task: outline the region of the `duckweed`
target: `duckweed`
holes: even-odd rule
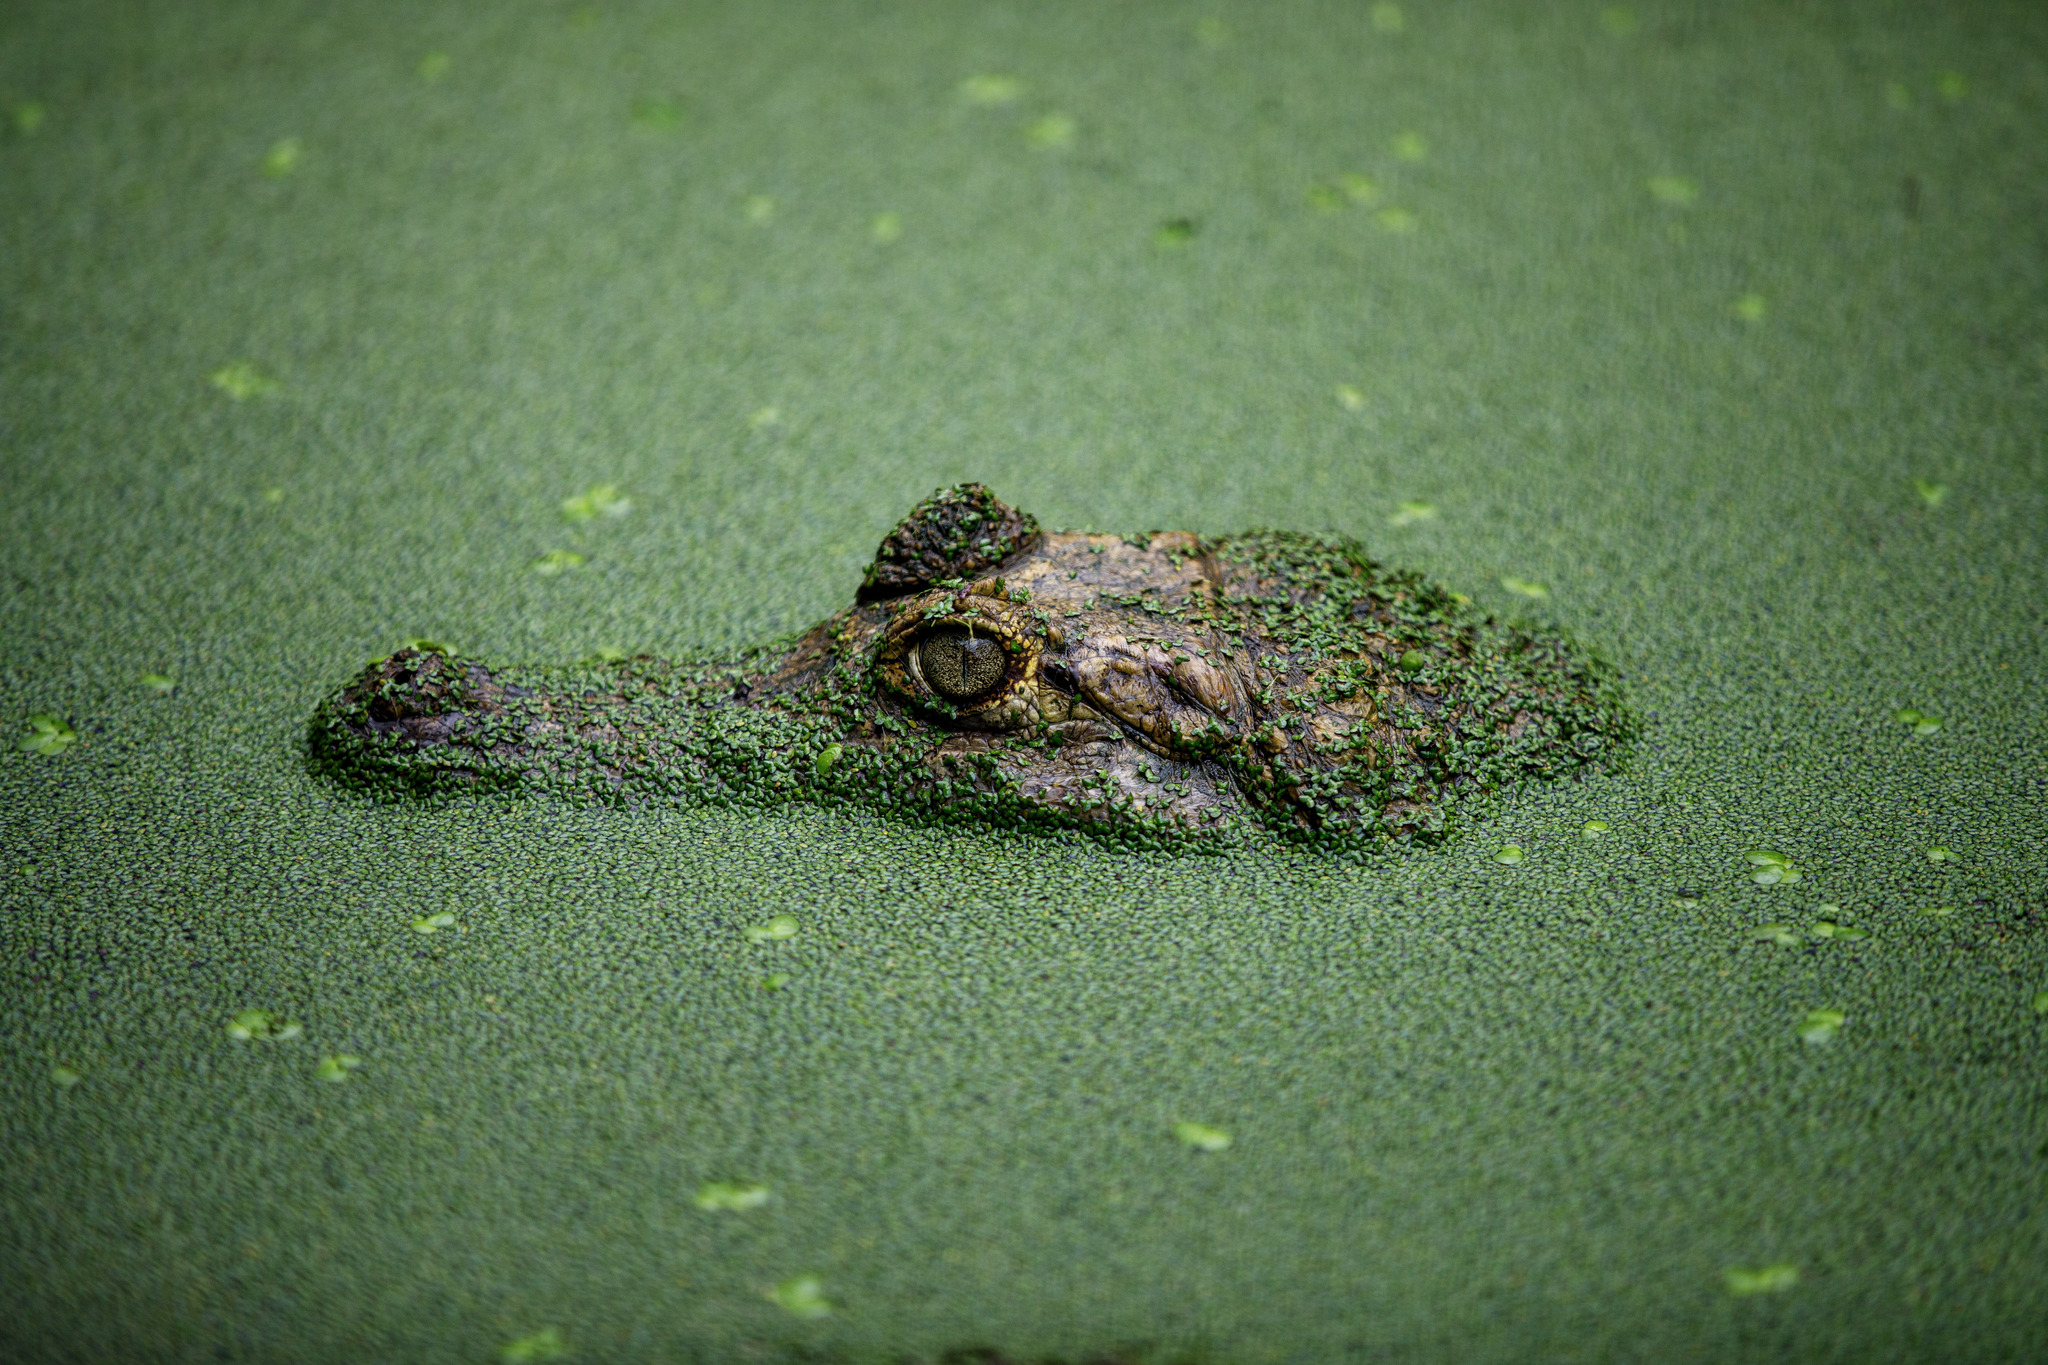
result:
[[[1752,292],[1742,295],[1732,304],[1731,309],[1735,316],[1747,322],[1758,322],[1763,320],[1767,313],[1767,302],[1764,295]]]
[[[1334,391],[1334,396],[1341,407],[1348,411],[1355,412],[1360,411],[1366,406],[1366,399],[1361,390],[1351,384],[1339,384]]]
[[[1032,146],[1042,149],[1061,149],[1073,144],[1077,131],[1077,124],[1072,117],[1060,112],[1052,112],[1034,121],[1025,130],[1026,139]]]
[[[417,74],[421,80],[430,83],[437,82],[445,76],[451,66],[451,59],[447,53],[439,51],[430,51],[422,56],[416,68]]]
[[[321,1081],[331,1083],[341,1083],[349,1080],[351,1072],[362,1065],[362,1058],[351,1054],[332,1054],[322,1058],[316,1070],[316,1075]]]
[[[1638,26],[1637,15],[1631,10],[1624,7],[1610,7],[1603,11],[1600,17],[1600,25],[1605,32],[1614,37],[1625,37],[1634,33]]]
[[[1937,845],[1927,849],[1925,855],[1928,861],[1936,863],[1958,861],[1957,856],[1946,847]]]
[[[794,916],[778,915],[763,923],[745,929],[744,934],[748,941],[759,944],[782,941],[795,937],[801,927]]]
[[[1821,1045],[1831,1043],[1847,1017],[1842,1012],[1828,1009],[1814,1009],[1806,1014],[1798,1030],[1799,1036],[1806,1044]]]
[[[740,1212],[760,1207],[770,1201],[771,1191],[763,1185],[738,1182],[707,1182],[699,1186],[694,1196],[695,1205],[701,1210]]]
[[[781,1281],[769,1296],[787,1312],[798,1318],[816,1319],[828,1316],[833,1310],[833,1306],[824,1294],[821,1280],[817,1276],[803,1275]]]
[[[1180,1122],[1175,1125],[1174,1132],[1178,1140],[1189,1147],[1206,1152],[1218,1152],[1226,1149],[1232,1145],[1232,1139],[1229,1133],[1217,1127],[1195,1122]]]
[[[1212,17],[1206,17],[1197,20],[1194,26],[1194,34],[1197,41],[1202,47],[1212,50],[1219,50],[1228,45],[1231,35],[1229,28],[1222,20]]]
[[[1407,209],[1390,206],[1379,210],[1374,216],[1374,221],[1382,230],[1397,234],[1405,234],[1415,231],[1418,226],[1418,221],[1415,215]]]
[[[1910,727],[1914,734],[1922,736],[1932,735],[1942,729],[1942,720],[1912,708],[1902,708],[1894,714],[1894,720]]]
[[[1337,186],[1351,202],[1359,204],[1369,204],[1378,198],[1379,192],[1377,184],[1371,179],[1363,175],[1354,173],[1346,173],[1338,176],[1336,182]]]
[[[1407,131],[1396,135],[1389,143],[1389,150],[1396,159],[1411,163],[1419,163],[1427,158],[1429,148],[1427,141],[1421,134],[1411,131]]]
[[[892,243],[900,239],[903,232],[902,220],[898,213],[885,211],[874,215],[870,222],[870,237],[875,243],[884,245]]]
[[[1540,599],[1549,597],[1549,589],[1542,583],[1514,577],[1503,577],[1500,581],[1501,586],[1511,593],[1534,599]]]
[[[1911,110],[1914,102],[1910,88],[1902,81],[1890,81],[1886,88],[1886,101],[1892,109],[1900,111]]]
[[[411,927],[415,932],[425,935],[431,935],[456,924],[456,918],[453,913],[444,911],[414,918],[411,922]]]
[[[1952,918],[1958,913],[1956,908],[1952,906],[1927,906],[1920,909],[1919,913],[1925,916],[1935,918]]]
[[[1803,874],[1793,866],[1786,856],[1772,850],[1758,849],[1744,854],[1745,861],[1755,868],[1751,880],[1760,887],[1794,883],[1802,879]]]
[[[1589,838],[1596,838],[1604,835],[1611,830],[1611,825],[1606,820],[1592,819],[1585,822],[1581,829],[1582,836]]]
[[[1389,517],[1390,524],[1397,526],[1406,526],[1417,522],[1434,519],[1438,516],[1438,509],[1427,501],[1407,500],[1399,503],[1396,512]],[[1469,601],[1469,596],[1462,600]],[[1460,595],[1453,594],[1454,598]]]
[[[771,195],[757,194],[748,197],[743,204],[743,212],[748,221],[757,225],[764,225],[772,221],[776,213],[777,202]]]
[[[48,1073],[50,1081],[61,1089],[69,1090],[83,1082],[84,1076],[73,1068],[62,1065],[53,1065]]]
[[[1937,73],[1935,81],[1936,92],[1944,100],[1952,103],[1961,101],[1968,94],[1968,82],[1962,73],[1952,70],[1944,70]]]
[[[1161,222],[1154,230],[1152,239],[1155,246],[1167,250],[1176,249],[1184,246],[1193,239],[1197,231],[1197,222],[1188,218],[1175,218]]]
[[[1916,492],[1923,502],[1930,508],[1942,506],[1949,494],[1951,489],[1946,484],[1922,478],[1915,478],[1913,481]]]
[[[1013,103],[1021,97],[1025,90],[1025,84],[1015,76],[995,74],[982,74],[969,77],[959,84],[958,93],[967,103],[980,106],[993,106]]]
[[[1781,924],[1767,924],[1759,926],[1752,931],[1752,939],[1763,942],[1768,942],[1782,946],[1794,946],[1802,941],[1801,935],[1789,926]]]
[[[288,137],[277,140],[268,150],[262,162],[262,173],[272,178],[280,178],[291,175],[297,168],[303,154],[303,145],[297,137]]]
[[[1685,177],[1669,175],[1650,177],[1645,183],[1651,195],[1657,202],[1674,207],[1691,207],[1699,198],[1699,189],[1695,182]]]
[[[563,500],[561,507],[564,519],[572,523],[587,523],[601,516],[618,517],[628,513],[632,506],[630,499],[620,496],[615,485],[607,483],[593,486],[582,493]]]
[[[25,722],[28,731],[19,738],[17,747],[22,751],[43,756],[55,756],[72,746],[79,739],[74,729],[60,717],[47,713],[37,713],[28,717]]]
[[[543,576],[555,576],[582,565],[586,562],[585,557],[577,552],[565,550],[553,550],[532,559],[530,566],[534,572]]]
[[[23,101],[13,105],[11,111],[13,124],[21,134],[32,134],[38,130],[45,121],[47,114],[46,108],[40,101]]]
[[[793,978],[791,974],[786,972],[778,972],[765,975],[758,980],[757,984],[760,989],[771,992],[780,990],[787,986]]]
[[[1494,860],[1498,863],[1506,865],[1521,865],[1525,860],[1525,853],[1519,846],[1507,845],[1499,849],[1494,856]]]
[[[504,1343],[499,1350],[499,1359],[506,1365],[525,1365],[529,1362],[561,1359],[567,1352],[558,1329],[547,1327],[528,1335]]]
[[[2038,1014],[2048,1014],[2048,989],[2043,989],[2034,995],[2031,1002],[2033,1010]]]
[[[1799,1271],[1796,1265],[1789,1263],[1777,1263],[1754,1269],[1731,1267],[1724,1272],[1724,1281],[1729,1294],[1739,1297],[1781,1292],[1792,1288],[1799,1281]]]
[[[160,696],[168,695],[176,689],[177,683],[174,676],[161,673],[144,673],[137,679],[141,686],[152,694]]]
[[[1867,930],[1845,925],[1829,919],[1819,919],[1811,927],[1811,933],[1817,938],[1845,942],[1859,941],[1868,938]]]
[[[814,771],[820,779],[828,777],[843,753],[843,745],[835,743],[826,746],[821,750],[814,764]]]
[[[274,393],[279,387],[277,381],[265,375],[249,362],[238,361],[215,370],[209,376],[209,383],[237,402]]]
[[[1377,30],[1384,33],[1401,33],[1405,26],[1405,15],[1400,5],[1382,0],[1382,2],[1374,4],[1370,12],[1372,25]]]
[[[782,423],[782,414],[776,405],[768,405],[758,409],[749,415],[748,426],[754,430],[762,430],[774,427]]]
[[[679,127],[682,121],[682,111],[674,102],[661,98],[639,98],[632,101],[629,107],[629,120],[636,127],[647,131],[667,132]]]
[[[269,1011],[257,1007],[239,1011],[226,1026],[227,1035],[239,1041],[286,1041],[300,1036],[304,1029],[298,1022],[286,1022]]]

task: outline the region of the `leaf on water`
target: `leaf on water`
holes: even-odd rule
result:
[[[681,109],[673,101],[662,98],[647,97],[633,100],[629,107],[629,117],[632,124],[641,129],[657,132],[668,132],[680,126],[683,117]]]
[[[1198,224],[1193,219],[1182,217],[1164,221],[1155,228],[1152,237],[1155,247],[1167,250],[1177,249],[1184,246],[1193,239],[1198,230]]]
[[[1334,395],[1341,407],[1348,411],[1355,412],[1360,411],[1366,406],[1366,399],[1361,390],[1351,384],[1339,384],[1334,390]]]
[[[46,108],[40,101],[23,101],[13,105],[11,111],[13,123],[18,131],[24,134],[33,134],[45,121],[47,114]]]
[[[1206,1152],[1219,1152],[1232,1145],[1232,1138],[1226,1131],[1213,1126],[1192,1122],[1180,1122],[1175,1125],[1174,1132],[1179,1141],[1188,1146]]]
[[[824,1295],[821,1282],[817,1277],[808,1275],[790,1278],[777,1285],[769,1296],[786,1311],[799,1318],[814,1319],[825,1317],[831,1313],[832,1305]]]
[[[792,975],[783,971],[762,976],[757,983],[759,989],[772,992],[781,990],[789,984],[792,979]]]
[[[1757,927],[1752,933],[1754,940],[1769,942],[1782,946],[1794,946],[1801,942],[1801,935],[1789,926],[1780,924],[1768,924]]]
[[[1926,858],[1931,862],[1937,863],[1959,861],[1956,855],[1944,846],[1933,846],[1926,851]]]
[[[298,1037],[304,1031],[299,1023],[284,1021],[265,1009],[246,1009],[236,1014],[226,1027],[226,1031],[231,1038],[243,1041],[284,1041]]]
[[[1752,292],[1740,296],[1730,307],[1735,316],[1747,322],[1758,322],[1764,319],[1767,313],[1767,302],[1764,295]]]
[[[1953,70],[1944,70],[1937,73],[1935,82],[1937,94],[1944,100],[1952,103],[1961,101],[1968,94],[1968,83],[1963,74]]]
[[[1956,907],[1947,906],[1930,906],[1921,908],[1919,913],[1925,916],[1937,918],[1947,918],[1954,917],[1957,913]]]
[[[710,1211],[744,1211],[757,1208],[769,1202],[772,1193],[763,1185],[738,1182],[708,1182],[699,1186],[694,1196],[694,1202],[699,1209]]]
[[[1507,845],[1499,849],[1494,856],[1495,862],[1507,865],[1519,865],[1525,861],[1525,854],[1519,846]]]
[[[1061,112],[1053,112],[1029,124],[1025,131],[1026,140],[1033,146],[1042,149],[1057,149],[1067,147],[1074,142],[1077,131],[1077,124],[1073,118]]]
[[[352,1071],[362,1065],[362,1061],[359,1057],[349,1054],[335,1054],[324,1057],[315,1072],[320,1080],[331,1083],[340,1083],[348,1080]]]
[[[1766,1293],[1782,1292],[1793,1287],[1799,1280],[1799,1269],[1791,1263],[1778,1263],[1754,1269],[1730,1267],[1723,1273],[1727,1290],[1731,1295],[1740,1297]]]
[[[1414,214],[1406,209],[1390,206],[1379,210],[1374,216],[1374,221],[1382,230],[1397,234],[1406,234],[1415,231],[1418,225],[1418,220]]]
[[[874,215],[870,223],[870,236],[875,243],[885,245],[899,240],[903,231],[901,216],[895,212],[883,212]]]
[[[1344,173],[1337,177],[1336,183],[1348,199],[1357,204],[1369,204],[1378,198],[1379,190],[1375,182],[1366,176],[1355,173]]]
[[[578,552],[563,550],[555,550],[542,555],[530,562],[533,572],[546,576],[555,576],[586,563],[585,557]]]
[[[829,776],[842,754],[844,748],[839,744],[835,743],[825,747],[818,755],[814,764],[815,773],[821,779]]]
[[[586,523],[600,516],[617,517],[627,514],[632,506],[630,499],[619,496],[615,484],[600,484],[591,487],[582,493],[564,500],[561,504],[564,519],[572,523]]]
[[[751,429],[760,430],[776,426],[782,422],[782,416],[778,407],[771,405],[757,410],[748,417],[748,424]]]
[[[774,219],[777,205],[774,197],[766,195],[752,195],[744,201],[743,210],[748,221],[760,225],[765,225]]]
[[[963,80],[958,87],[958,93],[966,103],[985,107],[1013,103],[1022,96],[1026,88],[1023,82],[1014,76],[995,74],[979,74]]]
[[[25,722],[27,730],[18,741],[18,749],[43,756],[53,756],[62,752],[76,742],[78,737],[74,729],[60,717],[47,713],[39,713],[28,716]]]
[[[1505,577],[1500,580],[1501,586],[1511,593],[1534,599],[1548,598],[1549,594],[1547,586],[1541,583],[1513,577]]]
[[[178,684],[172,675],[157,673],[146,673],[141,675],[138,680],[143,687],[154,695],[162,696],[172,693]]]
[[[274,142],[266,154],[262,163],[263,174],[272,178],[282,178],[293,173],[301,160],[303,145],[297,137],[287,137]]]
[[[1665,175],[1648,178],[1646,187],[1657,202],[1676,207],[1688,207],[1697,202],[1699,190],[1695,182],[1688,178],[1679,176]]]
[[[1917,493],[1924,503],[1931,508],[1941,506],[1951,492],[1948,485],[1922,478],[1915,478],[1913,482]]]
[[[2048,990],[2041,990],[2034,995],[2031,1002],[2033,1010],[2038,1014],[2048,1014]]]
[[[1816,921],[1811,927],[1811,933],[1818,938],[1845,942],[1862,940],[1868,937],[1867,931],[1826,919]]]
[[[430,51],[422,56],[416,68],[419,78],[429,83],[437,82],[445,76],[451,64],[450,55],[440,51]]]
[[[1611,831],[1611,825],[1603,820],[1594,819],[1586,821],[1582,828],[1582,836],[1590,838],[1601,836]]]
[[[1438,509],[1432,504],[1425,501],[1409,500],[1398,503],[1396,512],[1389,518],[1390,525],[1405,526],[1421,521],[1433,519],[1438,515]],[[1464,601],[1469,601],[1470,597],[1465,597]],[[1454,599],[1460,596],[1453,593]]]
[[[799,924],[795,917],[786,914],[776,916],[762,924],[749,927],[744,932],[744,936],[751,942],[758,944],[782,941],[794,937],[799,931]]]
[[[1824,1009],[1808,1011],[1798,1030],[1800,1038],[1808,1044],[1818,1045],[1832,1042],[1846,1017],[1842,1012]]]
[[[1405,28],[1405,15],[1400,5],[1384,1],[1374,4],[1371,10],[1371,21],[1374,28],[1382,33],[1399,33]]]
[[[455,925],[456,919],[453,913],[444,911],[418,917],[412,920],[411,926],[414,931],[421,934],[432,934]]]
[[[1771,850],[1760,849],[1744,854],[1745,860],[1756,868],[1751,880],[1761,887],[1794,883],[1802,879],[1803,874],[1783,855]]]
[[[504,1365],[525,1365],[529,1362],[561,1359],[567,1352],[559,1331],[551,1326],[526,1336],[507,1342],[500,1347],[499,1356]]]
[[[84,1077],[81,1073],[67,1066],[54,1064],[49,1071],[49,1080],[61,1089],[69,1090],[82,1082]]]
[[[611,646],[599,646],[581,660],[584,665],[602,665],[622,662],[629,657],[627,651]]]
[[[237,402],[274,393],[279,387],[277,381],[263,374],[251,362],[239,361],[222,367],[209,375],[209,382]]]
[[[1426,139],[1418,133],[1408,130],[1397,135],[1390,141],[1389,149],[1396,158],[1405,162],[1418,163],[1426,159],[1428,154],[1428,144]]]

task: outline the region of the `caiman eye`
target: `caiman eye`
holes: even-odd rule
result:
[[[925,681],[941,695],[956,701],[967,701],[981,696],[999,685],[1007,675],[1007,661],[1002,643],[988,636],[967,633],[946,632],[929,636],[917,646],[919,670]]]

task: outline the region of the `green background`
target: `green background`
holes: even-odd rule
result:
[[[949,1348],[1235,1362],[2022,1358],[2048,1335],[2048,1020],[2032,1002],[2048,984],[2048,10],[2029,4],[1262,4],[948,4],[11,4],[0,15],[0,720],[55,712],[78,729],[67,752],[0,754],[0,1348],[20,1361],[479,1361],[546,1327],[578,1361],[932,1360]],[[973,478],[1055,527],[1338,530],[1497,609],[1566,625],[1622,665],[1647,734],[1628,773],[1526,793],[1447,849],[1355,867],[1269,850],[1187,861],[849,813],[369,807],[307,775],[303,726],[317,698],[410,635],[493,657],[570,661],[605,647],[689,655],[794,630],[847,602],[875,542],[919,496]],[[223,1026],[249,1006],[304,1023],[294,1041],[238,1043]],[[711,1214],[692,1195],[712,1179],[766,1184],[765,1207]],[[834,1311],[802,1320],[764,1292],[808,1273]],[[630,512],[572,526],[560,502],[604,482]],[[1736,1296],[1725,1272],[1793,1263],[1790,1289]],[[1743,854],[1778,849],[1804,879],[1760,888]],[[208,378],[241,362],[276,384],[238,400]],[[1179,1121],[1228,1129],[1228,1151],[1183,1147]],[[1014,76],[1014,99],[977,104],[964,80]],[[776,913],[802,925],[777,946],[741,934]],[[1847,1016],[1831,1044],[1799,1037],[1818,1008]],[[364,1060],[345,1085],[314,1075],[337,1052]],[[1868,932],[1855,943],[1807,932],[1824,915]],[[554,577],[529,567],[556,549],[587,561]]]

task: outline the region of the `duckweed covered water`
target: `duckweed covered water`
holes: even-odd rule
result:
[[[0,631],[0,1006],[0,1353],[15,1361],[924,1361],[982,1346],[1014,1359],[1234,1362],[2026,1358],[2046,1335],[2048,952],[2048,514],[2044,24],[2039,5],[1032,7],[604,4],[170,7],[30,2],[0,13],[0,532],[9,576]],[[883,532],[930,489],[970,478],[1054,526],[1345,533],[1499,611],[1557,624],[1616,660],[1645,731],[1627,772],[1522,794],[1444,849],[1351,866],[1289,852],[1189,860],[850,812],[366,806],[307,773],[304,731],[314,701],[407,638],[562,665],[607,648],[696,657],[800,628],[844,603]],[[746,1208],[699,1206],[715,1184],[773,1196]],[[631,515],[563,508],[609,484]],[[1179,1123],[1227,1132],[1226,1151],[1190,1147]]]

